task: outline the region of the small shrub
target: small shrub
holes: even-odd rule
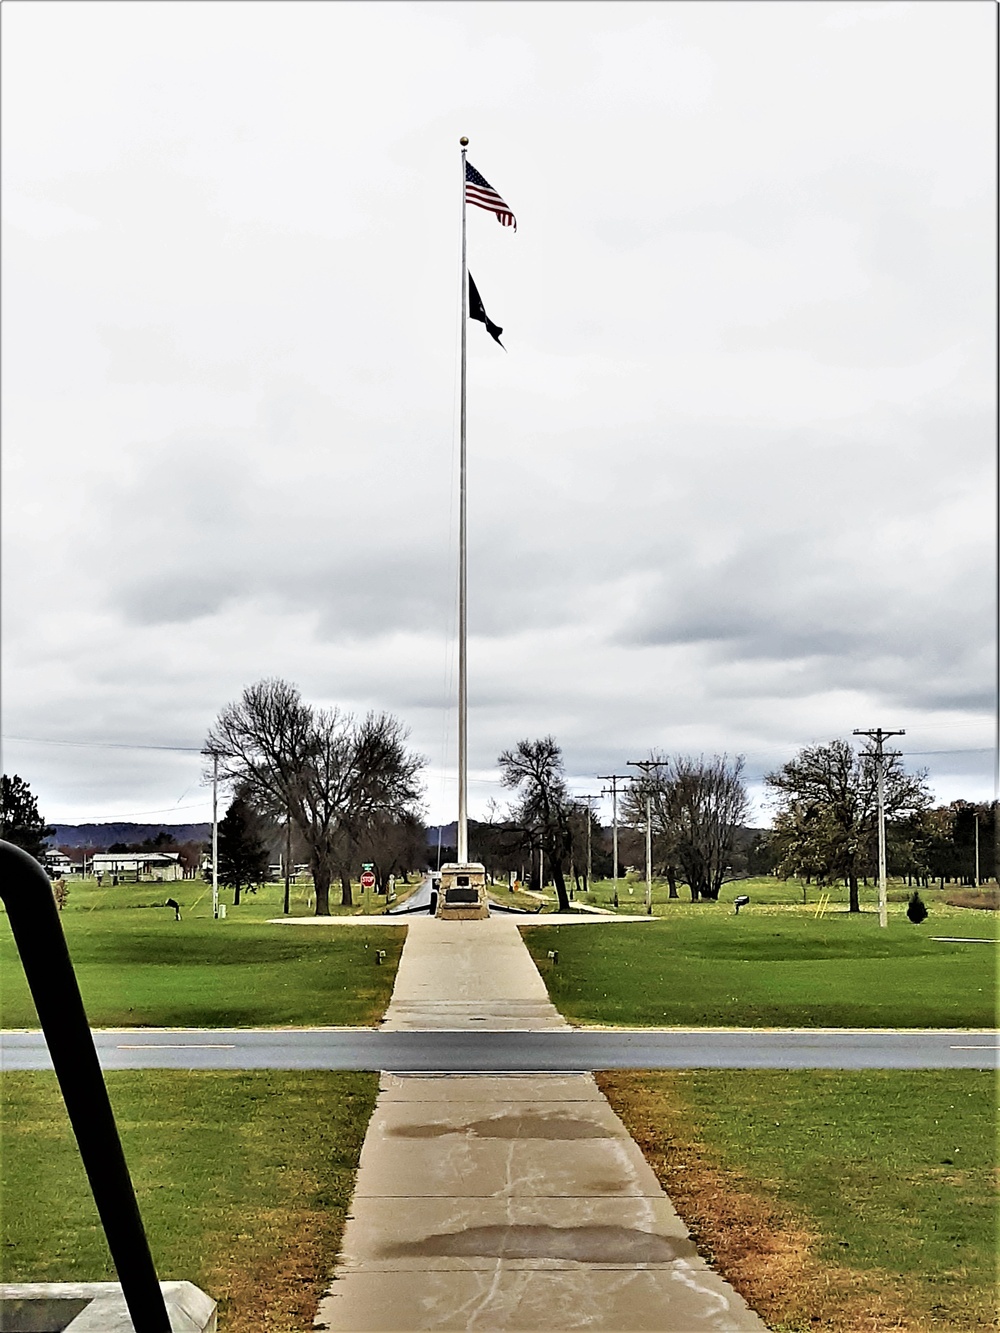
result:
[[[928,915],[928,910],[926,906],[923,902],[918,892],[914,891],[909,900],[906,913],[909,920],[915,924],[922,922]]]

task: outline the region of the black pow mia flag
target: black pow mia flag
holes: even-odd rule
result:
[[[487,314],[475,283],[470,272],[468,276],[469,288],[469,317],[484,323],[485,327],[492,338],[503,348],[500,337],[504,329],[491,321]]]

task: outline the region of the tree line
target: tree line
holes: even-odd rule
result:
[[[233,796],[220,828],[220,880],[240,891],[266,879],[271,851],[279,839],[311,870],[317,915],[329,914],[331,885],[339,879],[343,906],[353,906],[352,880],[361,862],[373,863],[379,882],[428,864],[419,775],[425,761],[408,748],[404,724],[384,711],[360,716],[307,704],[294,684],[268,678],[248,687],[221,711],[205,742]],[[842,880],[849,886],[850,911],[859,911],[859,882],[875,873],[877,837],[877,759],[872,747],[837,739],[809,747],[765,777],[773,827],[753,833],[745,828],[749,805],[742,757],[669,755],[653,749],[622,795],[618,866],[644,863],[647,813],[654,874],[666,880],[671,898],[685,885],[693,901],[715,902],[725,881],[749,874],[771,873],[829,884]],[[569,883],[586,890],[591,866],[596,879],[612,874],[608,830],[569,788],[561,748],[551,736],[521,740],[498,756],[500,779],[511,798],[507,809],[470,823],[470,850],[493,878],[525,870],[532,889],[552,882],[561,910],[569,909]],[[932,879],[972,881],[977,835],[982,879],[995,873],[996,806],[959,801],[933,808],[926,772],[906,773],[898,754],[884,755],[883,783],[889,871],[926,886]],[[41,859],[50,833],[26,781],[2,776],[2,835]],[[135,850],[167,848],[165,833]]]
[[[669,897],[679,897],[679,886],[686,885],[692,901],[715,902],[725,881],[769,872],[826,885],[842,881],[848,886],[850,912],[860,912],[860,883],[877,873],[878,808],[876,751],[869,744],[857,749],[847,740],[804,747],[797,756],[764,777],[767,801],[773,812],[773,827],[749,835],[745,825],[749,807],[742,757],[668,755],[653,749],[622,796],[618,866],[644,864],[646,819],[648,811],[653,874],[667,880]],[[597,823],[588,807],[569,793],[560,747],[550,735],[539,740],[524,740],[498,757],[502,783],[516,794],[507,816],[469,829],[472,844],[490,871],[528,860],[532,887],[540,888],[540,871],[554,885],[561,909],[568,908],[567,870],[580,888],[589,825],[590,859],[598,876],[610,869],[608,830]],[[925,886],[934,878],[973,881],[977,837],[981,879],[995,875],[996,804],[960,802],[933,808],[925,771],[907,774],[897,753],[883,755],[883,799],[889,872]]]
[[[644,763],[644,772],[623,792],[619,841],[619,874],[623,865],[644,860],[643,837],[648,807],[654,872],[668,880],[670,897],[678,897],[678,884],[687,884],[693,901],[714,901],[732,868],[736,846],[748,808],[742,759],[667,756],[654,751]],[[515,795],[506,816],[470,831],[470,840],[489,871],[499,864],[528,864],[530,888],[542,888],[542,878],[553,884],[561,911],[569,909],[568,874],[578,890],[587,888],[588,866],[601,879],[613,873],[609,830],[598,822],[589,806],[569,791],[561,749],[552,735],[535,740],[525,739],[497,757],[502,784]]]

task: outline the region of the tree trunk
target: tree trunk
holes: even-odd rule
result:
[[[570,911],[570,906],[561,865],[557,860],[549,858],[549,870],[555,885],[558,901],[558,909],[562,912]]]
[[[328,872],[319,878],[314,877],[315,903],[315,916],[326,916],[330,914],[329,904],[330,876]]]
[[[673,899],[678,898],[676,875],[675,866],[669,865],[665,868],[668,880],[668,898]]]
[[[320,916],[329,916],[329,893],[331,877],[331,871],[328,863],[317,856],[310,858],[315,897],[315,915]]]
[[[851,873],[848,877],[849,889],[849,913],[860,913],[858,878],[855,873]]]
[[[342,868],[339,873],[342,893],[341,906],[353,907],[352,887],[349,869]]]
[[[240,903],[241,886],[237,883],[234,889],[234,907],[238,907]]]

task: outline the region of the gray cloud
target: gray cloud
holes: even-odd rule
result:
[[[8,24],[6,184],[5,732],[29,737],[198,744],[219,708],[259,675],[282,674],[318,702],[398,710],[431,763],[432,807],[445,818],[453,808],[456,558],[457,134],[472,135],[474,161],[518,211],[516,237],[478,209],[469,218],[470,258],[488,310],[505,327],[506,356],[474,325],[469,331],[470,735],[479,801],[493,790],[495,754],[522,735],[556,733],[579,783],[655,745],[691,753],[742,752],[758,775],[805,743],[875,723],[905,725],[927,750],[988,744],[992,735],[993,323],[981,274],[992,264],[992,66],[981,6],[894,6],[892,21],[847,23],[842,5],[732,7],[618,5],[550,6],[410,7],[345,6],[107,7],[83,2],[48,25],[39,7],[20,6]],[[11,753],[59,817],[175,805],[188,785],[184,758],[34,745]],[[945,794],[992,790],[978,757],[930,759]]]

